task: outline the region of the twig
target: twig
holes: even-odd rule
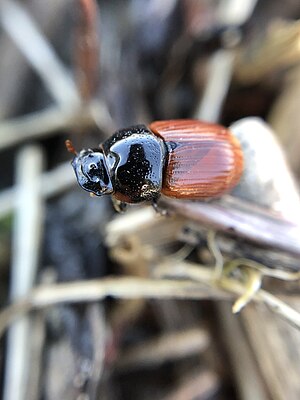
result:
[[[234,54],[232,50],[219,50],[211,57],[209,69],[209,75],[207,78],[207,83],[200,101],[196,108],[194,115],[195,118],[216,123],[219,119],[222,108],[231,80],[233,68]]]
[[[300,338],[299,331],[295,330],[278,318],[274,317],[273,313],[265,307],[254,306],[246,308],[239,318],[243,326],[243,332],[246,333],[246,339],[250,346],[255,359],[255,363],[261,379],[268,394],[268,399],[289,400],[298,400],[300,397],[300,388],[299,384],[300,366],[299,362],[300,356]],[[295,299],[294,306],[299,307],[299,294],[297,299]],[[256,396],[252,396],[251,400],[257,398]]]
[[[40,148],[33,146],[22,149],[18,155],[17,162],[17,185],[16,214],[13,233],[13,250],[11,286],[10,292],[12,300],[15,300],[26,295],[31,289],[35,281],[39,254],[42,223],[42,202],[40,192],[38,176],[41,172],[43,164],[43,155]],[[30,347],[30,319],[24,318],[14,324],[9,331],[8,338],[8,346],[6,362],[6,370],[4,390],[4,400],[12,399],[19,400],[25,399],[29,370],[27,369]]]
[[[217,305],[218,315],[222,333],[222,339],[226,344],[228,355],[229,355],[236,383],[236,387],[239,394],[239,398],[245,400],[267,400],[269,399],[262,381],[252,352],[249,346],[239,319],[233,315],[229,305],[224,303],[218,303]]]
[[[300,141],[299,127],[300,121],[300,117],[298,104],[298,100],[300,97],[300,62],[295,67],[290,70],[284,81],[283,87],[281,88],[279,96],[277,96],[270,111],[268,119],[284,148],[286,157],[289,163],[289,164],[299,180],[300,168],[300,159],[299,155]]]
[[[157,366],[167,361],[179,359],[196,353],[199,354],[205,350],[209,344],[209,337],[203,330],[195,328],[182,331],[183,332],[168,333],[159,337],[159,338],[144,342],[138,345],[133,346],[121,354],[120,358],[116,365],[118,370],[124,370],[128,372],[128,370],[148,366]]]
[[[91,303],[87,309],[87,315],[90,326],[92,338],[93,348],[93,367],[91,373],[89,385],[89,395],[91,399],[97,399],[97,391],[101,378],[104,368],[105,356],[107,337],[107,330],[104,309],[104,305],[100,303]]]
[[[209,285],[211,287],[219,287],[231,293],[233,293],[242,297],[245,291],[245,286],[235,279],[224,276],[217,282],[213,280],[214,276],[214,270],[210,270],[204,267],[201,267],[197,264],[182,262],[175,265],[172,263],[166,263],[156,268],[156,275],[161,277],[189,279]],[[267,305],[272,309],[272,311],[279,315],[294,326],[300,329],[300,313],[293,309],[282,301],[271,294],[260,288],[253,296],[253,300],[265,303]]]
[[[130,299],[139,298],[165,298],[206,299],[210,298],[219,299],[232,299],[232,294],[242,296],[245,290],[244,285],[236,280],[224,277],[216,283],[214,279],[215,270],[195,264],[184,262],[175,263],[170,262],[159,265],[155,270],[156,276],[165,277],[180,278],[181,281],[162,279],[154,280],[130,277],[118,278],[113,278],[37,287],[27,297],[3,310],[0,314],[0,337],[6,328],[16,317],[36,308],[41,308],[64,302],[87,302],[101,300],[108,296]],[[263,290],[259,290],[254,296],[253,300],[266,303],[275,312],[300,330],[300,314],[285,303]],[[187,279],[198,282],[185,281]],[[223,289],[229,292],[224,294]]]
[[[294,326],[298,329],[300,329],[300,313],[292,308],[288,305],[273,295],[264,290],[260,290],[257,294],[257,298],[262,301],[267,305],[277,314],[283,318]]]
[[[109,296],[122,299],[151,298],[204,299],[212,298],[217,299],[228,299],[233,298],[228,294],[217,288],[208,287],[195,282],[185,281],[146,279],[131,277],[123,277],[121,278],[110,278],[61,284],[36,287],[28,296],[4,309],[0,314],[0,338],[8,325],[17,317],[33,309],[38,309],[65,302],[88,302],[101,300]]]
[[[206,121],[215,122],[219,120],[223,105],[228,92],[229,87],[232,80],[235,56],[235,50],[228,48],[226,49],[220,49],[213,54],[209,62],[208,74],[203,94],[198,104],[194,113],[195,118],[202,119]],[[250,17],[252,13],[257,0],[249,0],[241,2],[238,0],[222,0],[219,5],[217,15],[221,26],[239,27]]]
[[[51,197],[56,195],[72,187],[77,182],[71,170],[70,162],[65,162],[67,163],[62,164],[50,171],[42,174],[39,179],[40,183],[41,196],[45,198]],[[0,192],[0,218],[12,212],[13,212],[15,205],[18,200],[17,193],[15,188],[11,188]]]
[[[13,0],[2,0],[0,7],[0,16],[3,27],[12,38],[26,57],[40,77],[51,94],[59,106],[65,107],[71,109],[79,106],[80,101],[76,87],[69,73],[59,60],[46,38],[41,33],[29,14],[21,4]]]
[[[291,272],[283,270],[277,269],[273,269],[269,268],[262,264],[255,261],[243,258],[240,258],[232,260],[230,262],[226,268],[227,274],[229,271],[228,267],[229,267],[231,272],[232,271],[240,266],[246,265],[258,271],[264,275],[265,276],[273,277],[274,278],[288,281],[292,281],[299,280],[300,278],[300,271],[296,272]]]
[[[201,369],[202,370],[197,372],[195,371],[189,372],[187,377],[186,375],[177,386],[166,396],[161,399],[164,400],[178,400],[197,399],[201,400],[213,398],[216,396],[213,396],[217,393],[221,383],[217,374],[210,371],[206,371]]]
[[[29,139],[35,139],[49,136],[60,130],[66,130],[71,129],[78,124],[81,126],[94,124],[91,119],[83,118],[78,111],[78,109],[68,112],[57,107],[50,107],[45,110],[33,113],[7,121],[2,122],[0,125],[0,148],[5,149]]]
[[[30,349],[30,357],[27,361],[26,365],[30,365],[30,374],[29,379],[26,386],[26,391],[24,395],[24,399],[39,400],[41,395],[41,387],[40,383],[43,376],[43,370],[41,367],[44,354],[45,345],[46,337],[46,323],[45,316],[42,312],[38,314],[30,316],[30,341],[32,345]]]
[[[113,122],[105,104],[100,101],[94,101],[82,109],[80,108],[75,108],[71,110],[61,109],[57,107],[51,107],[45,110],[34,113],[8,121],[0,123],[0,149],[4,149],[25,141],[30,139],[43,138],[52,135],[57,132],[62,130],[66,131],[81,128],[94,127],[96,122],[98,127],[105,132],[109,132],[113,131]]]
[[[100,62],[99,53],[100,49],[99,26],[99,8],[95,0],[78,0],[77,2],[79,14],[78,23],[75,32],[75,44],[74,48],[75,70],[78,87],[81,97],[85,101],[89,101],[93,98],[97,91],[99,80],[99,76],[100,70],[99,66]]]
[[[298,63],[300,59],[300,51],[299,47],[300,33],[300,21],[294,21],[292,22],[275,22],[267,32],[266,37],[254,46],[252,45],[254,49],[249,58],[249,48],[245,49],[244,54],[240,54],[240,56],[237,60],[235,70],[235,76],[238,81],[245,84],[252,84],[260,81],[268,74]]]

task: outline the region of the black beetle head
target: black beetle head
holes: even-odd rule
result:
[[[101,196],[105,194],[109,194],[113,193],[113,187],[105,160],[104,156],[101,150],[93,150],[89,149],[87,150],[83,150],[73,159],[72,164],[74,170],[76,175],[77,180],[80,186],[85,190],[93,193],[98,196]]]

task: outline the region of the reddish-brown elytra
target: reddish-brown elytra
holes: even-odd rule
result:
[[[156,202],[161,193],[167,196],[182,199],[206,199],[220,196],[234,187],[238,182],[241,176],[243,168],[243,156],[239,143],[229,130],[219,125],[193,120],[169,120],[153,122],[147,127],[143,125],[136,125],[116,132],[96,149],[81,150],[78,155],[70,141],[66,143],[68,150],[75,154],[72,164],[79,184],[82,188],[99,196],[106,194],[112,195],[114,199],[122,203],[138,203],[144,201]]]
[[[155,134],[162,138],[169,148],[166,164],[165,173],[163,178],[162,193],[167,196],[171,197],[193,199],[204,199],[219,196],[233,188],[238,182],[241,176],[243,169],[243,155],[238,140],[233,136],[229,130],[222,126],[215,124],[193,120],[169,120],[154,122],[149,125],[150,130]]]

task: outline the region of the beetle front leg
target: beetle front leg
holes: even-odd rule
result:
[[[152,206],[156,212],[162,216],[167,216],[168,214],[168,210],[165,208],[159,205],[158,202],[159,199],[157,198],[153,199],[152,200]]]
[[[112,203],[114,208],[116,212],[120,213],[124,213],[126,211],[127,207],[127,203],[121,201],[112,196]]]

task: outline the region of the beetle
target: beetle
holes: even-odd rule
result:
[[[228,129],[220,125],[190,119],[186,120],[153,121],[148,127],[144,125],[136,125],[116,132],[96,149],[83,149],[77,155],[70,141],[66,141],[67,149],[75,154],[72,164],[79,185],[85,190],[97,196],[112,195],[114,200],[121,205],[129,203],[151,202],[155,205],[161,193],[166,196],[180,199],[199,200],[208,199],[220,196],[234,187],[238,183],[243,171],[243,155],[239,142]]]

